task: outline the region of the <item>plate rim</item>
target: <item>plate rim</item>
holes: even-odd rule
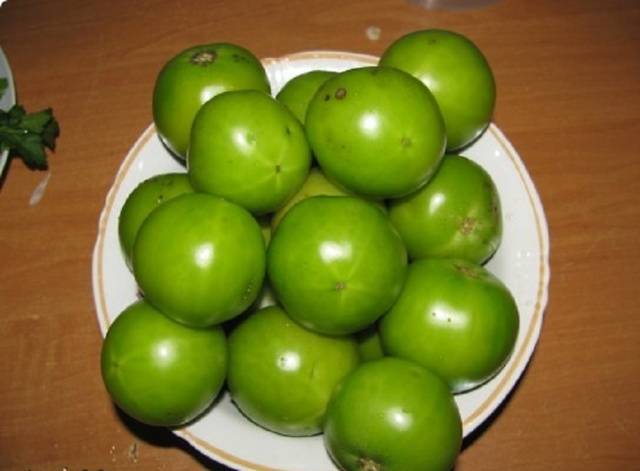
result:
[[[9,108],[16,104],[16,93],[12,70],[8,59],[1,46],[0,47],[0,64],[4,65],[7,74],[6,78],[8,83],[4,93],[9,93]],[[8,160],[9,150],[4,151],[0,152],[0,177],[4,170],[6,164]]]
[[[494,413],[509,394],[513,391],[532,358],[542,330],[545,309],[548,302],[550,274],[550,246],[548,225],[540,196],[523,160],[508,139],[495,123],[491,122],[485,132],[491,133],[501,146],[512,163],[525,190],[534,217],[538,250],[538,282],[531,321],[519,350],[515,351],[506,366],[505,373],[489,396],[463,421],[464,437],[468,436]],[[94,302],[99,326],[102,336],[106,334],[109,323],[106,306],[106,298],[102,281],[104,242],[107,225],[119,188],[140,151],[156,135],[154,123],[150,123],[126,154],[107,193],[98,221],[98,231],[92,255],[92,281]],[[201,452],[227,465],[258,471],[285,471],[280,468],[274,468],[247,460],[220,449],[185,428],[172,429],[172,432]],[[374,55],[333,50],[308,50],[288,54],[278,57],[268,57],[261,60],[264,66],[299,60],[322,59],[347,60],[375,65],[379,59]]]
[[[10,92],[10,102],[12,107],[16,102],[16,94],[15,85],[13,77],[13,73],[7,56],[0,45],[0,63],[3,63],[7,72],[8,86],[4,93]]]

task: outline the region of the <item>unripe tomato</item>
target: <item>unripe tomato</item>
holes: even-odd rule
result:
[[[166,63],[157,77],[153,93],[153,118],[158,133],[165,144],[178,156],[184,159],[187,153],[192,122],[197,112],[202,105],[216,95],[229,90],[256,89],[270,94],[270,85],[262,64],[250,51],[237,45],[225,43],[215,43],[195,46],[181,52]]]
[[[385,50],[380,60],[380,65],[399,68],[420,79],[432,92],[442,113],[446,127],[448,152],[467,145],[480,135],[490,122],[494,110],[496,95],[496,86],[493,73],[484,55],[472,41],[458,33],[444,30],[430,29],[410,33],[398,39]]]
[[[188,172],[192,185],[196,190],[223,197],[243,207],[254,214],[259,215],[277,210],[298,190],[305,180],[311,164],[311,153],[301,124],[283,105],[265,93],[247,90],[224,93],[207,102],[199,111],[194,120],[191,136],[191,146],[188,153]]]
[[[177,426],[189,422],[205,410],[213,401],[223,386],[226,372],[227,353],[225,336],[220,328],[194,329],[172,321],[142,299],[126,308],[116,319],[109,329],[102,347],[101,364],[102,376],[108,391],[115,403],[127,414],[144,423],[152,425]]]
[[[348,192],[328,180],[319,168],[312,168],[301,188],[287,201],[285,205],[275,212],[271,221],[272,228],[275,230],[281,220],[292,206],[305,199],[314,196],[324,195],[329,196],[349,196]]]
[[[313,70],[297,76],[287,82],[275,98],[285,105],[296,117],[300,122],[304,124],[308,105],[320,86],[325,83],[328,79],[336,75],[336,72],[320,70]]]
[[[324,428],[325,445],[329,453],[342,469],[348,471],[449,471],[453,465],[459,452],[462,439],[462,429],[460,415],[453,397],[445,383],[433,373],[415,363],[396,358],[388,357],[363,363],[345,379],[337,389],[329,405]]]
[[[516,341],[519,325],[518,310],[514,299],[505,285],[485,268],[463,260],[443,259],[424,259],[412,263],[401,295],[390,311],[381,320],[379,330],[384,351],[388,354],[417,362],[441,376],[455,393],[471,389],[485,382],[498,372],[510,356]]]
[[[314,155],[326,175],[348,189],[361,195],[376,198],[399,197],[416,190],[430,178],[443,156],[446,142],[444,123],[438,107],[430,91],[418,80],[406,73],[390,67],[364,67],[343,72],[325,82],[309,104],[306,117],[306,130]]]
[[[483,263],[497,250],[502,234],[502,219],[500,201],[497,189],[489,174],[478,164],[462,156],[446,155],[434,176],[429,183],[416,192],[403,198],[389,201],[389,218],[401,235],[411,258],[416,259],[431,257],[460,258],[476,263]]]
[[[200,327],[214,325],[238,315],[253,303],[261,289],[265,271],[265,244],[261,229],[253,217],[244,209],[224,199],[201,193],[191,193],[177,197],[155,209],[142,224],[135,242],[133,256],[133,272],[140,288],[149,302],[173,319],[191,326]]]
[[[286,435],[302,436],[320,433],[328,402],[337,383],[358,365],[359,357],[355,341],[348,337],[330,337],[311,332],[292,321],[280,307],[272,306],[255,312],[234,329],[229,338],[229,357],[228,386],[235,404],[252,420],[264,428]]]
[[[402,287],[407,265],[406,251],[400,237],[389,221],[384,212],[373,204],[356,197],[338,196],[315,196],[299,202],[285,215],[272,237],[268,251],[268,273],[271,286],[278,300],[293,319],[309,329],[331,335],[351,334],[370,325],[394,303]]]
[[[326,195],[327,196],[355,196],[354,194],[336,184],[328,179],[319,168],[312,167],[305,181],[300,189],[288,200],[284,206],[274,213],[271,223],[274,230],[290,208],[304,199],[314,196]],[[383,202],[370,200],[386,213],[387,209]]]
[[[175,197],[185,193],[194,192],[185,173],[171,173],[154,176],[140,183],[128,196],[119,215],[118,225],[119,239],[126,263],[131,269],[131,262],[133,247],[139,228],[151,211],[161,204]]]

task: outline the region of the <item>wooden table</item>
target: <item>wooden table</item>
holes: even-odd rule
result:
[[[408,31],[431,27],[452,28],[472,38],[486,54],[494,69],[500,94],[494,120],[518,150],[539,190],[550,226],[551,244],[550,300],[536,354],[516,390],[498,416],[464,448],[456,470],[603,470],[640,468],[640,310],[638,303],[640,272],[640,144],[640,4],[635,0],[500,1],[484,8],[461,11],[430,11],[402,0],[339,1],[164,1],[10,0],[0,7],[0,44],[11,61],[21,103],[30,111],[52,106],[63,128],[56,152],[50,158],[50,179],[43,199],[35,207],[28,204],[33,191],[48,173],[29,171],[19,160],[12,161],[0,189],[0,469],[22,470],[221,469],[170,434],[134,424],[115,414],[99,375],[100,336],[94,310],[90,266],[99,215],[117,168],[130,146],[151,121],[151,91],[158,69],[175,52],[196,43],[226,41],[243,44],[261,58],[310,49],[335,49],[380,54],[389,42]],[[370,25],[381,28],[380,38],[372,41],[365,32]]]

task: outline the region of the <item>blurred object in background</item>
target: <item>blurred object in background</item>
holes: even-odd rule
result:
[[[411,3],[419,5],[428,10],[460,10],[484,7],[496,2],[498,0],[407,0]]]

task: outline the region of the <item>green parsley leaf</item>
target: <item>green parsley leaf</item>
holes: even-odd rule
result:
[[[8,111],[0,110],[0,150],[9,149],[11,153],[19,155],[28,167],[34,169],[46,169],[48,166],[45,148],[55,150],[55,141],[60,132],[58,123],[50,108],[34,113],[27,113],[21,105],[15,105]]]

